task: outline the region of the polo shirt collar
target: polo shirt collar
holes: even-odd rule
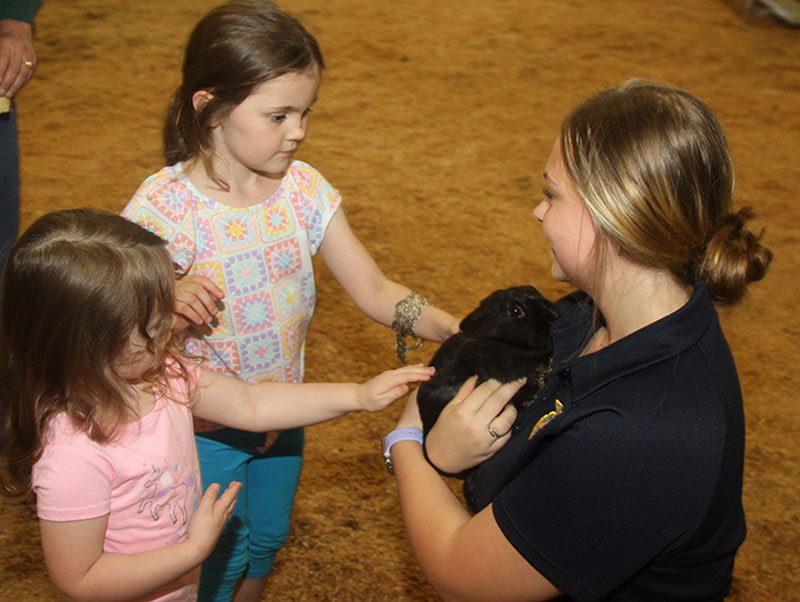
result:
[[[591,301],[587,298],[566,315],[555,322],[551,330],[554,344],[554,371],[561,380],[571,383],[572,403],[577,402],[613,381],[680,353],[697,342],[717,319],[708,291],[702,283],[697,283],[689,301],[675,312],[615,342],[603,349],[583,357],[575,357],[587,340],[594,321]]]

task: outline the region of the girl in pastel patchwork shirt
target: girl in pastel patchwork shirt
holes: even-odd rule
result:
[[[168,166],[146,179],[122,213],[166,239],[173,258],[188,274],[179,282],[175,305],[180,327],[193,326],[187,347],[193,354],[204,357],[212,369],[251,382],[274,381],[300,382],[303,378],[304,342],[316,301],[312,256],[318,253],[359,309],[379,323],[395,326],[401,357],[405,334],[440,341],[459,329],[457,319],[386,277],[350,229],[338,193],[315,168],[292,158],[307,134],[309,114],[317,96],[324,64],[317,42],[300,23],[264,0],[244,0],[218,6],[201,19],[190,35],[185,52],[181,83],[171,101],[164,131],[165,155]],[[259,600],[276,553],[288,537],[290,512],[299,476],[303,446],[303,430],[255,435],[204,422],[195,422],[201,468],[205,479],[243,482],[234,514],[242,520],[230,522],[203,571],[199,599],[243,602]]]
[[[182,353],[179,334],[173,334],[175,272],[163,239],[118,215],[78,209],[48,214],[38,219],[12,247],[4,273],[0,322],[0,399],[6,412],[7,445],[0,459],[0,492],[10,496],[35,492],[45,562],[54,585],[71,600],[196,601],[200,564],[208,556],[234,506],[240,484],[232,481],[218,499],[221,487],[214,482],[203,492],[192,427],[193,415],[244,430],[290,429],[319,422],[357,410],[378,411],[408,391],[408,383],[429,378],[431,370],[418,365],[387,372],[363,384],[303,384],[268,382],[253,384],[203,368]]]

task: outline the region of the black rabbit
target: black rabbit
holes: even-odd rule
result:
[[[520,410],[530,404],[541,387],[540,378],[548,370],[552,349],[550,326],[557,316],[554,304],[543,296],[533,286],[518,286],[494,292],[480,302],[479,307],[466,316],[460,324],[461,331],[444,341],[429,363],[437,369],[433,378],[419,387],[417,399],[425,436],[430,431],[443,408],[451,401],[465,380],[474,375],[478,375],[478,383],[493,378],[504,383],[527,376],[527,382],[511,400]],[[471,480],[469,476],[474,469],[458,475],[465,479],[464,491],[468,504],[472,510]]]

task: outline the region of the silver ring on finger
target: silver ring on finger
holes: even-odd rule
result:
[[[499,434],[492,428],[490,424],[487,424],[487,428],[490,435],[493,439],[497,439],[499,438]]]

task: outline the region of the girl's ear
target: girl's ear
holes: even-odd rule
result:
[[[194,92],[192,96],[192,104],[195,111],[199,112],[214,98],[213,94],[206,90],[201,89]]]

